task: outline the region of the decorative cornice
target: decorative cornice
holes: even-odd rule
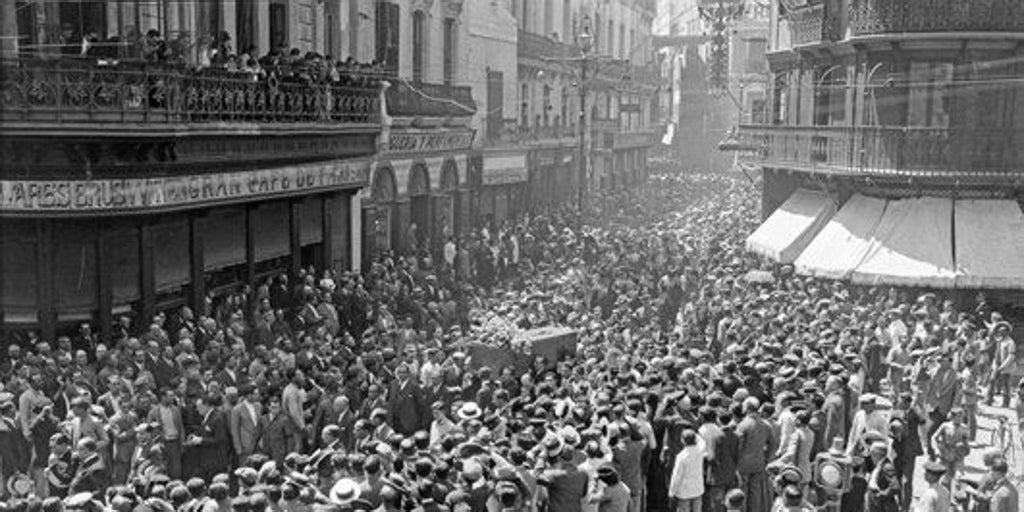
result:
[[[463,9],[464,0],[442,0],[442,16],[445,18],[459,18]]]

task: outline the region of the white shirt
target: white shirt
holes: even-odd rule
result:
[[[453,266],[456,258],[457,250],[455,245],[452,241],[448,241],[444,246],[444,260],[449,266]]]
[[[699,445],[685,447],[676,457],[670,481],[669,492],[670,496],[679,499],[691,499],[701,497],[704,492],[704,449]]]
[[[252,420],[254,425],[258,425],[258,417],[254,405],[247,400],[246,400],[241,403],[243,403],[250,416]]]

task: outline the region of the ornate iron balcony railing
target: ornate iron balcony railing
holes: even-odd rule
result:
[[[17,61],[0,63],[0,118],[7,122],[68,123],[314,123],[379,123],[379,87],[375,81],[359,80],[365,83],[357,85],[294,79],[260,78],[217,70],[191,71],[146,64],[108,66],[76,61]]]

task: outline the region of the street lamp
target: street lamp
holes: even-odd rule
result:
[[[577,204],[581,215],[583,215],[588,184],[588,141],[589,129],[587,119],[588,72],[589,62],[593,48],[594,38],[590,31],[589,22],[589,17],[585,17],[582,31],[578,37],[581,53],[580,60],[581,68],[579,85],[578,89],[580,110],[579,115],[579,127],[580,131],[578,143],[579,147],[578,192]]]
[[[589,81],[601,76],[606,67],[620,62],[609,57],[595,54],[594,49],[595,38],[591,30],[589,16],[584,16],[580,34],[576,37],[580,52],[578,56],[562,57],[540,57],[543,61],[561,64],[574,69],[579,65],[579,75],[574,75],[580,79],[576,82],[579,98],[579,143],[578,194],[577,201],[579,209],[583,211],[585,206],[588,190],[590,136],[587,100],[590,85]]]

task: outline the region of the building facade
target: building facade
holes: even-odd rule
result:
[[[642,180],[646,172],[647,155],[660,133],[657,93],[661,84],[654,61],[651,33],[657,10],[656,2],[649,0],[513,0],[512,9],[518,25],[518,107],[504,118],[502,128],[492,125],[486,142],[497,151],[508,143],[528,148],[529,186],[524,193],[524,203],[536,208],[551,207],[574,202],[580,182],[581,82],[584,86],[587,107],[585,123],[587,130],[583,143],[589,156],[585,186],[592,190],[621,188]],[[581,37],[585,33],[591,38],[586,56],[581,49]]]
[[[672,146],[681,165],[685,168],[724,170],[732,167],[732,157],[716,150],[716,146],[738,123],[748,123],[764,118],[768,85],[768,71],[765,57],[768,35],[768,1],[748,0],[700,1],[695,0],[661,0],[656,27],[656,37],[662,74],[670,85],[660,94],[664,123],[672,125]]]
[[[1024,260],[1006,254],[1019,254],[1024,243],[1024,218],[1021,214],[1024,102],[1024,3],[990,1],[983,6],[948,0],[934,2],[861,0],[773,1],[767,55],[771,73],[767,118],[763,123],[742,125],[734,142],[742,164],[763,171],[763,208],[765,216],[792,209],[798,201],[829,201],[834,205],[814,212],[838,211],[833,217],[809,224],[798,240],[773,240],[769,243],[788,245],[798,273],[851,279],[856,283],[941,287],[1006,294],[1024,289]],[[831,236],[842,231],[850,236]]]
[[[32,0],[2,3],[3,69],[0,98],[3,150],[0,215],[0,314],[5,335],[36,329],[45,340],[89,322],[106,338],[116,318],[128,317],[136,327],[147,325],[154,314],[185,306],[202,312],[213,296],[308,266],[343,270],[361,268],[367,229],[365,191],[383,188],[377,170],[390,169],[396,234],[406,231],[409,217],[446,211],[436,190],[454,191],[465,181],[466,153],[474,140],[470,114],[475,110],[469,88],[453,85],[455,61],[447,58],[457,41],[459,2],[423,2],[413,18],[396,15],[397,4],[358,0],[214,1],[161,0],[73,2]],[[414,55],[399,48],[399,33],[415,33],[417,42],[430,41],[431,51]],[[436,225],[453,222],[457,214],[447,211]]]
[[[118,318],[127,317],[138,329],[158,314],[189,306],[202,313],[216,296],[306,267],[361,270],[382,250],[438,250],[447,238],[576,199],[579,182],[579,100],[571,58],[581,54],[575,41],[585,25],[593,36],[595,71],[587,82],[589,188],[622,187],[643,178],[647,149],[655,140],[657,76],[650,71],[650,28],[655,15],[654,3],[646,0],[555,1],[377,0],[100,0],[88,2],[27,0],[1,3],[0,48],[3,58],[0,103],[3,167],[0,173],[0,317],[4,336],[35,330],[46,340],[90,322],[106,338]]]
[[[470,28],[483,5],[459,0],[422,0],[407,2],[377,2],[378,37],[376,41],[378,55],[387,61],[397,63],[385,94],[387,108],[380,145],[374,160],[371,184],[359,197],[363,212],[363,266],[382,251],[411,252],[415,250],[438,251],[446,238],[458,236],[464,219],[469,219],[468,155],[474,141],[478,120],[472,78],[481,73],[470,59],[473,37]]]

